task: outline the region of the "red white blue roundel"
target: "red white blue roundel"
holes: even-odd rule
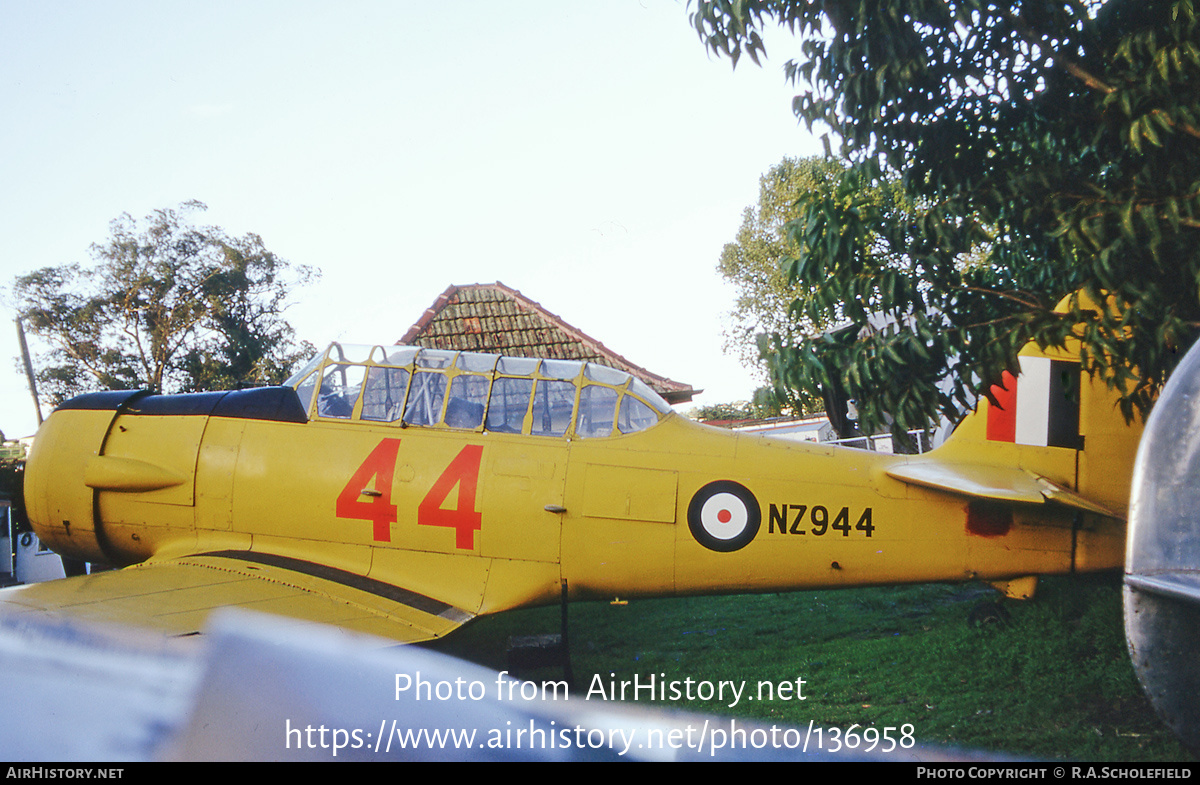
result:
[[[693,496],[688,509],[689,528],[697,542],[709,549],[720,552],[732,552],[742,548],[753,540],[760,526],[761,512],[758,502],[748,489],[734,481],[714,481],[704,486]]]

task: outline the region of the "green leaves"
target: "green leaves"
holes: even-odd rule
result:
[[[718,268],[723,277],[737,287],[738,293],[726,333],[726,348],[737,351],[744,363],[752,368],[759,365],[758,335],[772,333],[788,334],[819,331],[824,322],[812,320],[805,315],[804,292],[789,282],[787,272],[779,263],[793,254],[793,243],[785,227],[796,217],[795,203],[800,193],[837,178],[843,168],[838,163],[817,159],[784,159],[761,177],[758,205],[746,208],[735,241],[724,246]]]
[[[827,124],[851,166],[842,180],[800,196],[788,234],[793,249],[784,265],[798,294],[788,312],[812,325],[850,324],[838,339],[783,331],[770,359],[774,381],[814,389],[822,379],[842,385],[864,415],[916,427],[937,414],[953,418],[1015,362],[1015,353],[1026,340],[1060,346],[1072,329],[1071,318],[1052,313],[1057,300],[1080,289],[1111,309],[1076,309],[1089,369],[1122,392],[1125,412],[1145,411],[1200,326],[1200,35],[1192,0],[1128,0],[986,3],[976,0],[854,0],[795,3],[784,0],[736,3],[694,0],[692,23],[713,52],[761,51],[761,37],[748,35],[774,22],[797,34],[799,57],[784,68],[798,92],[792,107],[808,125]],[[865,195],[896,188],[892,201]]]

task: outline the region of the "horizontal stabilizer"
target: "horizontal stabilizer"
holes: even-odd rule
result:
[[[296,559],[246,551],[219,551],[170,560],[152,561],[120,570],[0,590],[0,612],[7,614],[34,613],[151,628],[171,636],[197,634],[214,608],[236,607],[273,613],[302,623],[319,622],[409,643],[439,638],[471,619],[473,615],[430,597],[341,570]]]
[[[988,465],[952,464],[935,460],[923,460],[900,464],[886,470],[889,476],[900,481],[975,498],[1021,503],[1040,504],[1052,502],[1124,521],[1125,516],[1034,473],[1015,467],[1001,467]]]

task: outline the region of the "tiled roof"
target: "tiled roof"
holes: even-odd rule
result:
[[[453,285],[446,289],[397,344],[502,354],[512,356],[591,361],[625,371],[639,378],[671,403],[687,402],[698,392],[689,385],[662,377],[630,362],[515,290],[498,282],[489,284]]]

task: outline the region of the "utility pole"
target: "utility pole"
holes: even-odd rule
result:
[[[43,421],[32,364],[21,320],[19,317],[15,320],[22,359],[26,376],[35,407],[36,416],[39,428]]]

